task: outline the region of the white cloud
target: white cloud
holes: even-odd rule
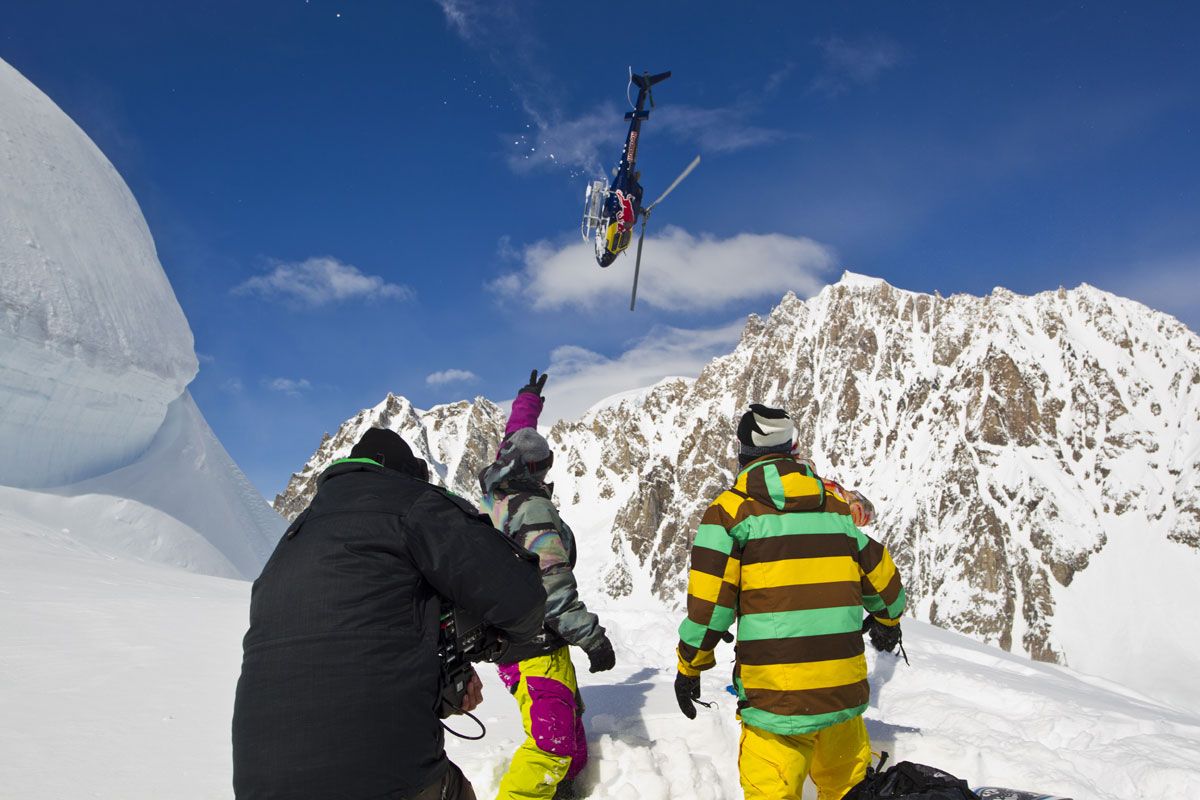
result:
[[[749,108],[736,106],[712,108],[704,108],[686,105],[666,105],[654,115],[655,127],[660,126],[675,138],[693,144],[703,153],[732,152],[776,142],[788,137],[789,133],[779,130],[755,126],[745,121],[752,112]]]
[[[770,75],[769,75],[764,87],[764,95],[771,96],[775,94],[791,76],[795,70],[796,62],[788,61]]]
[[[822,52],[824,67],[813,81],[810,88],[832,95],[841,94],[856,85],[865,85],[873,82],[885,71],[897,65],[902,58],[902,50],[898,44],[886,37],[873,36],[854,41],[847,41],[838,37],[831,37],[817,43]]]
[[[426,378],[426,384],[432,386],[437,386],[459,382],[472,382],[478,380],[478,376],[474,373],[469,371],[457,369],[448,369],[430,374]]]
[[[442,9],[448,21],[457,34],[465,39],[469,39],[474,35],[475,15],[476,9],[475,4],[461,0],[435,0]]]
[[[637,302],[670,311],[698,311],[718,309],[732,302],[763,297],[778,297],[790,290],[802,296],[814,294],[825,282],[822,277],[834,264],[833,250],[810,239],[779,234],[741,234],[722,240],[709,235],[695,236],[677,227],[666,227],[661,234],[646,237]],[[577,241],[565,246],[542,241],[524,249],[524,265],[519,272],[503,274],[487,286],[498,295],[516,297],[536,309],[613,307],[630,297],[636,241],[624,257],[605,270],[596,265],[592,244]]]
[[[221,390],[229,394],[241,394],[244,388],[241,380],[235,377],[232,377],[225,380],[221,385]]]
[[[1171,314],[1194,330],[1200,331],[1200,281],[1196,280],[1200,272],[1200,253],[1183,253],[1156,260],[1147,260],[1134,264],[1133,268],[1088,279],[1097,286],[1122,296],[1136,300],[1154,309]]]
[[[659,326],[619,356],[610,358],[577,346],[561,346],[552,351],[547,372],[550,376],[546,389],[547,402],[543,422],[550,425],[559,419],[576,419],[595,404],[616,394],[650,386],[667,377],[696,377],[704,366],[714,358],[732,351],[740,337],[745,321],[740,319],[717,328],[692,330]]]
[[[267,388],[273,391],[277,391],[293,397],[300,396],[303,392],[312,388],[310,382],[306,379],[291,379],[282,378],[269,379],[264,382]]]
[[[606,174],[603,164],[611,162],[614,166],[619,156],[626,128],[622,120],[622,114],[613,104],[606,104],[597,109],[570,119],[535,117],[529,132],[506,134],[505,141],[508,151],[507,162],[515,172],[524,172],[539,167],[555,167],[578,170],[591,176]]]
[[[595,177],[609,175],[606,168],[617,165],[628,128],[623,119],[623,111],[610,102],[574,118],[545,117],[537,118],[528,132],[506,135],[507,162],[514,171],[523,172],[542,167],[568,168]],[[779,141],[791,135],[784,131],[756,126],[746,121],[755,111],[747,106],[736,106],[705,108],[683,104],[665,104],[653,113],[650,130],[696,148],[702,153],[732,152]]]
[[[456,34],[469,44],[491,51],[494,57],[500,57],[506,48],[509,62],[523,53],[535,41],[529,32],[528,3],[523,0],[435,0],[445,15],[447,21]]]
[[[452,30],[471,47],[487,55],[506,79],[529,119],[526,129],[504,135],[508,166],[519,173],[539,168],[559,168],[593,177],[608,175],[607,169],[617,163],[627,129],[623,109],[608,103],[578,115],[568,116],[559,80],[544,64],[546,47],[537,34],[540,9],[526,0],[491,2],[487,0],[436,0]],[[668,103],[655,113],[653,125],[676,139],[700,148],[704,153],[729,152],[776,141],[788,135],[783,132],[751,125],[745,120],[759,105],[753,101],[734,107],[706,108]],[[766,94],[773,93],[792,70],[789,63],[767,78]]]
[[[350,299],[378,300],[383,299],[408,300],[415,296],[414,290],[406,286],[386,282],[382,277],[364,274],[358,268],[331,257],[316,257],[301,262],[275,263],[270,273],[251,278],[233,289],[233,293],[258,295],[267,299],[278,299],[290,305],[313,308]]]

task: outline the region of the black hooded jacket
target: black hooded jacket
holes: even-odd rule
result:
[[[313,502],[289,527],[252,588],[249,627],[233,716],[234,790],[240,800],[275,798],[400,798],[441,778],[448,764],[438,715],[439,665],[437,654],[440,595],[506,632],[515,641],[527,640],[542,631],[545,598],[535,557],[511,544],[465,502],[415,477],[363,460],[337,462],[321,475]]]

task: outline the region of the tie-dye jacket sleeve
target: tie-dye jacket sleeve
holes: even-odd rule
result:
[[[575,549],[573,534],[560,518],[550,499],[537,495],[524,494],[516,497],[516,508],[511,508],[503,529],[512,539],[538,556],[543,582],[547,595],[545,624],[571,644],[589,650],[599,644],[606,633],[596,615],[590,612],[580,598],[573,572]]]

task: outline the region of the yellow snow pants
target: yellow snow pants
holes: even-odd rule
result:
[[[746,800],[800,800],[805,777],[810,777],[817,788],[819,800],[840,800],[850,789],[864,778],[871,759],[870,743],[862,716],[856,717],[810,734],[784,736],[743,724],[739,752],[740,780]]]
[[[587,763],[587,746],[578,699],[576,674],[566,646],[549,654],[499,666],[500,677],[517,699],[527,739],[518,748],[499,787],[498,800],[529,800],[552,797],[563,778],[573,778]]]

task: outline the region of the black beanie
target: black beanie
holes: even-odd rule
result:
[[[387,429],[371,428],[365,432],[349,453],[351,458],[368,458],[383,466],[423,480],[428,480],[428,466],[425,461],[415,456],[409,446],[398,433]]]

